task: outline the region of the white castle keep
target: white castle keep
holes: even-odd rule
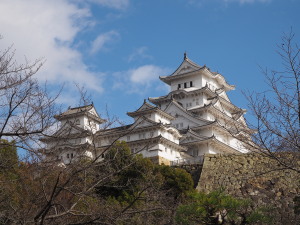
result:
[[[41,140],[47,144],[46,151],[47,158],[53,160],[55,159],[67,164],[81,155],[99,160],[103,159],[103,152],[117,140],[126,141],[133,153],[139,153],[150,158],[159,164],[163,163],[167,165],[179,163],[199,163],[205,154],[247,153],[249,151],[242,140],[250,140],[249,133],[253,132],[247,125],[244,118],[245,110],[233,105],[228,97],[227,92],[234,89],[233,85],[228,84],[222,75],[211,71],[207,66],[201,66],[191,61],[184,53],[184,60],[176,70],[171,75],[158,77],[170,87],[170,92],[165,96],[150,98],[142,104],[141,108],[126,114],[134,119],[133,124],[107,129],[100,129],[100,124],[106,121],[100,118],[93,105],[74,108],[70,108],[65,112],[55,117],[61,122],[61,128],[52,136]],[[87,146],[94,146],[88,149]]]

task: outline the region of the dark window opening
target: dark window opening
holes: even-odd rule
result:
[[[187,88],[187,83],[184,83],[184,88]]]
[[[194,82],[190,81],[190,87],[193,87],[193,83]]]
[[[181,87],[181,84],[178,84],[178,89],[182,88]]]
[[[74,156],[72,152],[71,154],[71,158],[75,157]]]
[[[68,159],[70,157],[68,153],[67,156]]]

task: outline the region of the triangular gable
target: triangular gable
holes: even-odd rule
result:
[[[106,122],[106,120],[102,119],[97,112],[93,104],[89,105],[72,108],[70,108],[66,111],[58,115],[55,115],[54,118],[61,121],[66,119],[71,118],[73,119],[78,117],[79,116],[86,115],[90,117],[92,119],[100,123]]]
[[[223,92],[219,93],[219,96],[223,98],[229,102],[231,102],[229,98],[228,97],[228,96],[225,91],[221,91]]]
[[[135,129],[143,127],[154,126],[152,125],[156,125],[160,124],[147,118],[143,116],[144,117],[140,117],[127,129]]]
[[[202,67],[198,65],[187,58],[186,58],[176,70],[176,71],[171,74],[171,76],[175,76],[177,75],[186,73],[196,71],[200,69]]]
[[[236,118],[234,117],[237,117],[235,116],[240,117],[240,114],[243,115],[243,112],[239,108],[235,106],[230,102],[227,102],[230,104],[228,109],[228,105],[225,104],[224,101],[226,102],[226,100],[219,97],[217,97],[213,99],[211,103],[212,103],[211,105],[221,112],[226,114],[227,116],[228,114],[225,109],[227,109],[227,111],[229,111],[230,115],[230,117]]]
[[[148,104],[150,103],[144,102],[142,106],[134,112],[138,112],[145,111],[151,109],[155,109],[156,107],[152,105]]]
[[[212,137],[207,137],[200,135],[196,133],[190,129],[189,129],[184,136],[184,138],[180,140],[180,144],[184,144],[198,141],[202,141],[210,138]]]
[[[242,115],[236,120],[241,123],[245,126],[248,127],[248,126],[245,119],[243,115]]]
[[[94,106],[91,106],[93,107],[89,110],[87,111],[90,113],[95,116],[100,118],[100,117],[96,110]]]
[[[127,112],[127,115],[132,117],[135,118],[139,116],[144,115],[152,111],[153,110],[158,109],[157,106],[154,106],[146,102],[146,100],[145,100],[142,106],[135,111],[131,112]]]
[[[223,112],[224,112],[223,106],[221,104],[219,100],[217,100],[214,104],[213,102],[213,106],[219,110]]]
[[[174,100],[170,102],[170,104],[166,107],[167,108],[163,111],[175,117],[175,120],[172,121],[172,124],[176,124],[178,121],[178,116],[180,116],[184,118],[180,120],[186,120],[185,123],[186,124],[190,124],[190,127],[202,125],[210,121],[208,121],[200,117],[197,117],[193,115],[187,111],[175,101]]]
[[[58,129],[52,136],[55,137],[67,137],[67,135],[81,134],[84,133],[88,132],[88,130],[84,130],[84,129],[79,127],[75,125],[70,125],[67,121],[63,126]]]

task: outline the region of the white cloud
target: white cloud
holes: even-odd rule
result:
[[[113,42],[118,40],[120,36],[119,33],[113,30],[99,35],[92,43],[91,49],[90,52],[91,54],[95,54],[95,53],[100,51],[106,48],[106,45]]]
[[[129,5],[129,0],[90,0],[90,1],[103,6],[120,10],[126,9]]]
[[[129,55],[128,60],[128,62],[130,62],[142,59],[152,59],[152,56],[147,54],[146,51],[147,53],[148,48],[145,46],[141,46],[143,47],[138,47],[140,48],[135,49],[133,53]]]
[[[89,22],[91,15],[88,8],[81,8],[72,1],[64,0],[25,0],[0,0],[0,19],[1,33],[4,37],[0,42],[0,50],[13,44],[16,51],[16,58],[18,62],[22,62],[25,56],[32,61],[38,58],[44,57],[47,61],[37,75],[40,80],[47,80],[51,83],[68,82],[74,82],[83,84],[88,88],[100,92],[102,91],[101,82],[102,74],[91,72],[84,62],[82,54],[72,46],[74,42],[76,35],[85,28]]]
[[[165,74],[166,70],[160,67],[153,65],[145,65],[129,71],[128,72],[130,80],[134,83],[142,84],[146,84],[152,81],[157,79],[159,75]]]
[[[122,89],[128,93],[136,93],[143,94],[149,90],[155,88],[153,89],[158,89],[165,88],[163,83],[159,81],[158,77],[170,73],[170,69],[166,68],[164,68],[154,65],[146,65],[133,69],[124,72],[120,72],[114,73],[114,82],[113,89],[118,89],[118,90]]]

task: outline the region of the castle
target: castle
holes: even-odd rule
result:
[[[184,59],[177,69],[170,76],[159,76],[160,80],[170,86],[170,92],[164,96],[150,98],[144,101],[140,108],[126,114],[134,119],[134,123],[114,128],[101,129],[101,124],[105,122],[99,115],[93,105],[72,108],[54,117],[62,123],[60,129],[50,137],[46,137],[41,140],[47,144],[46,153],[48,159],[55,159],[67,164],[79,156],[84,156],[98,160],[102,159],[105,151],[117,140],[126,141],[133,153],[139,153],[160,164],[170,165],[195,162],[200,164],[204,154],[231,153],[245,153],[249,152],[243,140],[250,141],[250,135],[253,131],[248,127],[244,118],[245,110],[233,105],[227,95],[227,91],[234,90],[234,85],[228,84],[223,76],[217,72],[213,72],[206,66],[200,66],[192,61],[184,53]],[[87,146],[94,146],[88,149]]]

